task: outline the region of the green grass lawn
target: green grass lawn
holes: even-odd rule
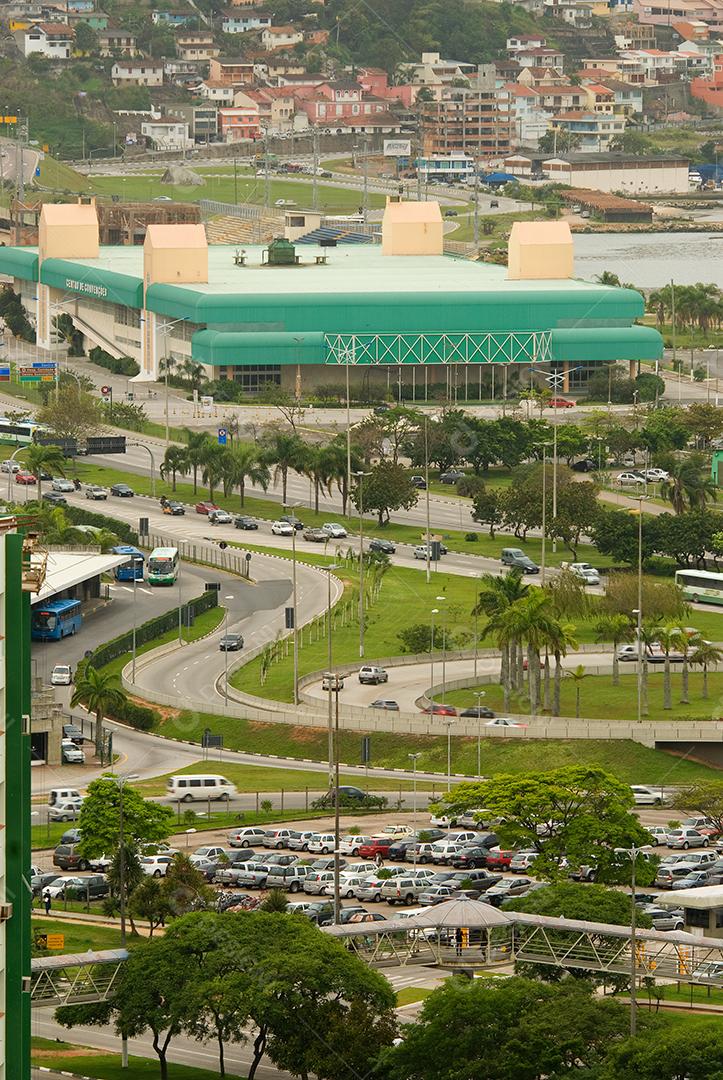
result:
[[[415,987],[405,987],[398,991],[396,995],[397,1008],[407,1005],[422,1001],[432,993],[431,988]]]
[[[697,1005],[723,1006],[723,991],[709,987],[682,984],[672,984],[658,985],[654,994],[650,999],[654,1005],[659,995],[661,1002],[676,1002]],[[640,992],[641,1003],[643,999],[647,1000],[648,991],[644,986]]]
[[[156,1080],[159,1074],[158,1059],[130,1056],[127,1069],[121,1068],[121,1054],[100,1052],[80,1045],[33,1037],[31,1045],[33,1066],[42,1066],[47,1069],[63,1071],[68,1075],[74,1074],[94,1077],[100,1080]],[[202,1069],[178,1064],[168,1063],[168,1080],[218,1080],[219,1071]]]
[[[326,773],[219,762],[213,762],[214,772],[232,781],[241,792],[277,793],[282,792],[324,792],[328,786]],[[208,774],[210,761],[200,761],[176,771],[133,785],[146,797],[165,794],[168,778],[172,775],[189,774]],[[387,778],[373,778],[369,782],[370,790],[395,792],[411,789],[411,782]],[[358,786],[359,777],[354,775],[341,775],[341,783]],[[424,784],[420,781],[417,787],[431,790],[432,784]]]
[[[716,770],[623,740],[508,740],[486,736],[482,728],[482,773],[487,776],[507,772],[516,774],[556,768],[571,764],[597,764],[630,783],[688,783],[698,779],[712,779],[720,776]],[[279,756],[325,760],[328,752],[327,729],[260,722],[184,712],[163,719],[156,730],[166,736],[200,742],[206,727],[223,736],[225,748]],[[432,736],[403,735],[393,732],[373,732],[371,736],[371,766],[409,769],[409,754],[418,752],[417,770],[445,773],[447,765],[446,735]],[[476,737],[452,737],[452,770],[473,775],[476,771]],[[357,765],[361,762],[361,732],[341,730],[340,735],[340,758],[343,764]],[[368,787],[376,787],[377,779],[370,779]]]
[[[480,199],[479,225],[480,246],[486,246],[491,241],[498,241],[507,235],[515,221],[540,220],[542,215],[540,210],[495,214],[486,212],[487,206],[487,199],[483,194]],[[445,238],[453,241],[470,242],[474,240],[474,217],[471,207],[468,212],[463,213],[459,211],[458,223],[455,229],[445,234]],[[488,234],[484,234],[482,222],[486,219],[493,222],[493,231]]]
[[[90,185],[87,177],[67,164],[46,154],[40,162],[40,173],[39,182],[40,186],[58,190],[77,192],[87,192]]]
[[[689,704],[679,703],[681,680],[679,665],[674,665],[672,679],[672,710],[663,709],[663,672],[656,666],[650,668],[648,682],[649,718],[657,721],[672,720],[716,720],[722,716],[721,699],[723,692],[723,673],[709,673],[709,699],[702,699],[702,674],[697,670],[689,675]],[[612,684],[612,676],[589,676],[582,682],[580,697],[580,715],[587,717],[628,722],[636,718],[637,677],[632,674],[622,674],[619,687]],[[464,708],[475,705],[474,689],[485,691],[485,704],[497,712],[503,712],[503,689],[494,682],[467,689],[452,691],[444,698],[448,703]],[[576,706],[576,689],[572,678],[563,677],[561,689],[561,716],[574,717]],[[512,697],[510,712],[529,714],[529,701],[523,695]]]
[[[91,950],[104,950],[120,948],[120,932],[119,928],[105,926],[67,919],[55,919],[42,916],[34,915],[32,919],[32,930],[41,933],[63,934],[65,939],[63,952],[70,954],[84,952]],[[130,934],[129,941],[133,938]]]
[[[165,195],[176,201],[198,202],[201,198],[233,204],[237,193],[239,203],[263,205],[265,197],[265,181],[263,177],[249,176],[240,172],[235,184],[232,168],[228,174],[206,175],[204,184],[187,186],[163,184],[159,173],[139,174],[128,176],[91,176],[89,180],[90,191],[100,196],[120,195],[121,199],[147,201]],[[318,207],[324,213],[347,213],[356,212],[361,202],[361,193],[325,183],[320,183],[317,188]],[[312,205],[312,185],[309,181],[293,182],[272,177],[270,185],[270,212],[279,213],[284,209],[275,206],[276,199],[284,199],[302,207]],[[385,196],[372,193],[368,196],[370,209],[379,209],[385,205]]]

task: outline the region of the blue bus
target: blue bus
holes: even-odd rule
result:
[[[36,640],[57,640],[74,634],[81,628],[82,622],[81,602],[76,599],[60,599],[38,604],[32,608],[31,625],[31,639]]]
[[[143,581],[144,577],[144,556],[142,552],[132,545],[120,545],[111,549],[111,553],[118,555],[128,555],[128,561],[121,564],[114,568],[114,576],[117,581]]]

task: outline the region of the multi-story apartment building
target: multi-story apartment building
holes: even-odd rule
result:
[[[498,159],[509,153],[511,142],[512,107],[508,97],[503,98],[496,89],[494,65],[483,65],[468,79],[469,85],[464,87],[443,87],[440,100],[420,102],[420,119],[422,148],[425,156],[444,155],[462,151],[477,161]]]
[[[216,58],[211,58],[209,62],[209,79],[227,86],[250,85],[255,81],[254,61],[247,61]]]
[[[185,31],[177,32],[175,40],[177,56],[182,59],[192,61],[206,61],[219,55],[220,49],[215,43],[213,32],[204,30],[196,31]]]

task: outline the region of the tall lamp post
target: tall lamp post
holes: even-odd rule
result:
[[[365,615],[364,594],[364,545],[363,522],[363,478],[371,473],[358,470],[352,475],[357,479],[359,487],[359,657],[364,658],[364,619]]]
[[[447,792],[451,791],[451,728],[455,721],[455,717],[444,717],[447,728]]]
[[[642,711],[642,672],[643,654],[642,631],[643,606],[642,599],[642,537],[643,533],[642,526],[642,505],[648,496],[642,495],[635,497],[639,508],[630,512],[638,515],[638,548],[637,571],[637,586],[638,606],[633,612],[637,621],[637,722],[641,723]]]
[[[228,705],[228,646],[224,650],[224,696],[225,704]],[[224,636],[228,635],[228,622],[229,610],[227,606],[225,607],[224,630]],[[232,601],[235,597],[232,595],[228,595],[224,597],[224,601]]]
[[[332,571],[337,568],[337,564],[331,563],[327,568],[327,630],[328,642],[327,661],[328,671],[332,672],[332,641],[331,618],[332,605],[331,600],[331,589]],[[333,718],[332,697],[333,692],[330,681],[328,700],[328,751],[329,783],[330,789],[334,782],[334,768],[333,764],[334,752]]]
[[[334,748],[334,776],[333,780],[334,802],[334,873],[333,887],[334,924],[338,925],[340,918],[340,825],[339,792],[339,693],[343,685],[343,677],[335,672],[329,671],[324,674],[331,692],[335,697]]]
[[[477,700],[477,777],[481,778],[481,724],[480,705],[481,699],[486,696],[486,692],[482,691],[475,691],[474,695]]]
[[[137,641],[136,643],[137,629],[137,572],[140,565],[142,575],[143,560],[143,556],[133,556],[133,620],[132,643],[132,682],[135,683],[136,669]]]
[[[295,706],[299,704],[299,652],[297,606],[297,571],[296,548],[296,528],[292,520],[292,599],[293,621],[293,697]],[[300,504],[282,507],[285,512],[292,511]]]
[[[630,1036],[635,1037],[637,1030],[637,933],[635,896],[636,888],[636,860],[640,850],[634,846],[628,852],[631,859],[631,927],[630,950]]]
[[[435,616],[439,613],[439,609],[435,608],[431,610],[430,631],[430,679],[429,702],[430,700],[429,710],[430,716],[434,716],[434,659],[435,637]]]
[[[119,790],[119,891],[120,921],[120,942],[121,948],[125,948],[127,943],[126,936],[126,912],[125,879],[126,875],[125,856],[124,811],[124,787],[130,781],[139,779],[137,775],[131,774],[123,777],[114,777]],[[128,1069],[128,1038],[123,1034],[121,1042],[121,1067]]]
[[[165,441],[167,446],[170,445],[169,410],[169,388],[168,379],[169,373],[168,336],[168,331],[174,326],[184,321],[188,321],[188,317],[186,316],[164,323],[161,328],[164,335],[164,371],[165,393]]]
[[[442,697],[441,699],[444,704],[446,692],[446,615],[443,609],[442,614]],[[446,596],[437,596],[436,599],[440,603],[446,600]]]
[[[417,761],[420,756],[420,753],[412,753],[407,756],[412,761],[413,775],[413,821],[412,823],[413,829],[416,833],[417,809],[417,782],[416,778],[417,766]],[[415,855],[415,864],[416,862],[416,853]]]

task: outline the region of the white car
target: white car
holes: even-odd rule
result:
[[[454,826],[456,823],[456,819],[442,814],[432,814],[430,817],[430,826],[437,828],[448,828]]]
[[[669,473],[662,469],[656,468],[651,468],[644,471],[643,476],[650,482],[656,483],[669,480]]]
[[[496,717],[487,721],[484,726],[494,727],[498,726],[502,727],[519,728],[525,728],[529,725],[513,721],[509,718],[505,717]]]
[[[664,799],[663,792],[659,789],[654,789],[650,787],[641,785],[632,785],[631,788],[636,806],[659,806],[663,805]]]
[[[346,529],[341,525],[337,523],[324,523],[321,528],[325,532],[333,539],[341,539],[347,537],[348,534]]]
[[[75,764],[85,764],[85,754],[83,750],[74,743],[72,739],[61,739],[61,758],[64,763]]]
[[[583,563],[579,564],[574,563],[570,565],[570,570],[581,580],[587,585],[600,585],[600,577],[598,572],[595,568],[588,564]]]
[[[334,834],[316,834],[308,841],[308,853],[321,854],[325,855],[334,851],[335,838]]]
[[[224,510],[220,509],[211,511],[208,516],[209,523],[214,525],[221,524],[231,524],[233,521],[231,514]]]
[[[617,484],[632,486],[645,484],[645,479],[643,475],[635,472],[622,472],[616,476],[615,480]]]
[[[401,824],[394,824],[384,827],[382,835],[395,837],[401,840],[410,837],[414,835],[414,831],[410,826]]]
[[[72,668],[68,665],[59,664],[53,667],[50,678],[50,682],[52,686],[59,685],[71,685],[72,681]]]
[[[653,827],[646,826],[646,829],[652,838],[652,843],[654,846],[665,845],[667,841],[667,837],[668,829],[661,826],[651,826]]]
[[[155,855],[142,858],[140,861],[141,868],[146,875],[159,878],[167,875],[168,868],[172,861],[174,856],[170,855]]]
[[[294,532],[294,528],[290,523],[281,521],[274,521],[271,526],[271,532],[273,535],[284,536],[293,536]]]
[[[51,484],[52,491],[66,493],[75,491],[75,485],[71,480],[64,478],[54,478]]]
[[[48,807],[48,817],[50,821],[66,822],[67,821],[76,820],[79,815],[82,805],[84,799],[80,796],[67,799]]]
[[[99,485],[95,485],[91,484],[86,487],[85,493],[85,497],[94,501],[107,500],[108,496],[108,492],[107,489]]]
[[[372,837],[365,835],[351,835],[341,838],[339,846],[340,853],[343,855],[349,855],[356,857],[359,852],[359,848],[363,845],[371,842]]]
[[[7,473],[16,473],[20,471],[21,467],[17,461],[5,460],[0,463],[0,471]]]
[[[258,827],[246,827],[233,831],[228,837],[228,842],[231,848],[247,848],[253,845],[262,845],[266,830]]]

